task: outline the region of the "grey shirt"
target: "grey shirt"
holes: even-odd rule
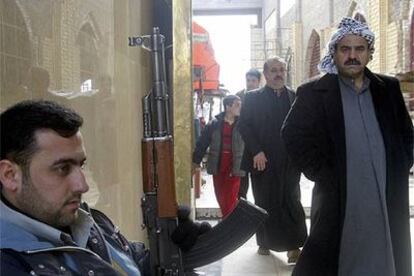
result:
[[[362,275],[395,276],[395,270],[386,204],[386,162],[385,149],[381,131],[377,120],[369,86],[369,79],[364,79],[362,90],[358,92],[350,79],[339,78],[345,125],[347,170],[347,184],[346,206],[339,258],[339,267],[338,271],[340,276],[358,276]]]

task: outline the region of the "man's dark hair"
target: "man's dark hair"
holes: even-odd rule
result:
[[[4,111],[0,116],[1,157],[1,159],[8,159],[24,167],[30,162],[32,156],[36,150],[35,131],[42,129],[51,129],[57,132],[60,136],[65,137],[73,136],[83,124],[83,120],[81,116],[71,109],[68,108],[54,102],[41,100],[35,101],[29,100],[20,102]]]
[[[232,106],[234,102],[234,101],[239,100],[241,99],[238,96],[234,95],[228,95],[224,97],[223,102],[224,110],[226,110],[228,106]]]
[[[251,69],[250,70],[246,72],[245,77],[247,78],[248,76],[252,76],[256,78],[260,81],[261,77],[261,74],[259,70],[253,68]]]

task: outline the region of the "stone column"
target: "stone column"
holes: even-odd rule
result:
[[[172,71],[173,77],[173,116],[174,120],[173,124],[174,134],[174,154],[175,176],[177,199],[180,204],[184,203],[191,206],[191,164],[193,123],[192,82],[192,74],[191,19],[192,10],[191,7],[191,0],[181,0],[179,1],[173,1],[173,67]]]
[[[295,22],[292,28],[292,32],[293,42],[292,47],[294,55],[293,56],[293,69],[292,87],[296,87],[301,84],[301,83],[303,79],[303,26],[302,22]]]

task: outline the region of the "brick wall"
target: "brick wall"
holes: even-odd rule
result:
[[[370,0],[369,3],[368,12],[369,10],[368,23],[372,31],[376,34],[375,49],[374,56],[373,54],[373,59],[369,64],[369,68],[375,72],[379,72],[380,68],[380,53],[379,49],[380,49],[381,42],[378,36],[379,32],[380,24],[379,11],[380,13],[379,4],[378,6],[379,2],[378,0]]]
[[[398,63],[400,62],[398,54],[401,42],[398,38],[398,27],[396,23],[395,22],[391,22],[387,27],[386,48],[386,60],[387,60],[385,72],[389,74],[395,75],[397,73],[397,69],[399,65]]]
[[[257,69],[261,71],[262,70],[265,59],[264,45],[263,38],[263,29],[261,28],[251,28],[251,67]]]

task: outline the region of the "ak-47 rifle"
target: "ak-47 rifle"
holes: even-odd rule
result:
[[[173,144],[170,124],[169,101],[166,84],[164,49],[164,37],[159,32],[159,28],[154,28],[151,36],[139,37],[138,43],[151,52],[153,66],[152,70],[153,84],[152,91],[143,98],[143,113],[144,135],[142,143],[143,176],[144,196],[141,201],[145,225],[148,231],[151,267],[151,275],[165,275],[184,276],[184,271],[181,253],[177,245],[172,242],[170,236],[177,226],[177,211],[178,207],[176,199],[173,157]]]
[[[164,36],[160,34],[159,29],[154,26],[152,35],[129,38],[129,46],[140,46],[151,52],[153,66],[152,70],[153,84],[151,92],[143,98],[143,110],[144,136],[142,143],[144,196],[141,201],[145,226],[148,230],[151,265],[151,275],[162,276],[167,275],[182,276],[191,274],[186,272],[218,260],[235,250],[251,237],[267,216],[267,212],[245,200],[240,200],[235,210],[223,221],[206,233],[199,236],[194,246],[188,252],[182,252],[170,238],[177,225],[177,205],[175,189],[173,142],[172,138],[169,108],[169,98],[166,81],[164,50]]]

